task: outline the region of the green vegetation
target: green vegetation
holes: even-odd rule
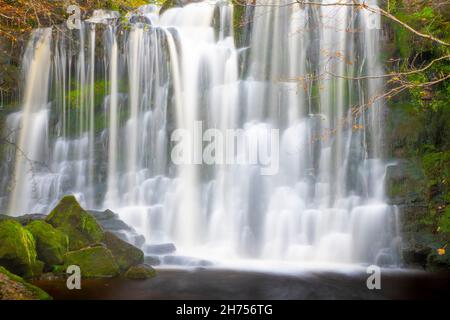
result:
[[[20,277],[10,272],[1,266],[0,267],[0,300],[52,300],[52,298],[45,292],[39,288],[32,285],[26,282]]]
[[[449,215],[450,199],[449,187],[450,153],[450,78],[450,47],[438,43],[419,36],[397,23],[389,21],[393,32],[395,45],[390,60],[396,70],[388,84],[393,88],[403,84],[407,84],[404,91],[390,100],[387,137],[390,144],[390,154],[393,158],[406,160],[402,164],[402,174],[387,181],[387,191],[392,200],[412,207],[404,216],[405,240],[427,256],[428,267],[432,269],[437,266],[447,268],[450,264],[450,256],[446,247],[450,241]],[[430,35],[448,43],[450,42],[450,22],[448,18],[450,11],[450,6],[438,0],[419,2],[407,0],[389,1],[388,11],[393,15],[419,32]]]
[[[9,270],[23,276],[30,277],[40,274],[42,271],[43,264],[37,261],[36,244],[33,235],[18,222],[10,219],[0,221],[0,264]]]
[[[145,264],[142,264],[131,267],[125,274],[125,278],[126,277],[129,279],[139,280],[143,280],[151,278],[155,276],[156,274],[155,270],[150,266]]]
[[[115,261],[111,251],[104,247],[100,246],[92,247],[85,248],[75,251],[68,252],[64,258],[65,264],[61,269],[66,270],[69,265],[76,265],[80,267],[82,276],[85,277],[113,277],[119,275],[119,268]]]
[[[68,251],[69,241],[67,236],[59,230],[55,229],[49,224],[43,221],[34,221],[27,225],[26,228],[29,232],[30,231],[36,241],[37,256],[39,260],[43,261],[48,267],[57,264],[62,264],[64,254]]]
[[[50,277],[65,275],[69,265],[79,265],[83,277],[115,277],[129,270],[128,279],[146,279],[155,275],[155,271],[150,267],[142,264],[144,259],[144,254],[141,250],[122,240],[110,232],[104,232],[95,219],[80,206],[74,196],[65,196],[54,209],[44,222],[41,217],[34,216],[12,217],[0,215],[0,299],[51,299],[45,292],[26,283],[19,277],[10,272],[29,278],[38,278],[44,269],[53,273]]]
[[[103,230],[94,218],[81,207],[74,196],[65,196],[60,202],[52,211],[47,218],[46,221],[47,222],[57,229],[68,235],[69,239],[69,250],[77,250],[85,247],[91,244],[96,243],[101,241],[103,237]]]
[[[103,242],[111,251],[119,267],[122,271],[126,270],[132,266],[142,263],[144,260],[144,256],[143,252],[139,249],[128,243],[122,240],[112,233],[110,232],[105,232]]]
[[[245,16],[246,6],[241,3],[244,3],[237,0],[232,0],[233,6],[233,22],[234,36],[236,44],[237,47],[241,47],[243,45],[242,41],[243,33],[244,28],[248,22],[246,21],[245,20]]]

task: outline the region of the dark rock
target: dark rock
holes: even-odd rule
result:
[[[145,256],[144,259],[144,263],[153,266],[157,266],[161,264],[160,258],[156,256]]]
[[[108,209],[104,211],[100,211],[88,210],[88,213],[95,217],[99,223],[102,221],[113,219],[118,219],[118,215],[112,211]]]
[[[172,243],[167,243],[163,244],[158,244],[150,245],[146,245],[144,251],[149,254],[157,254],[155,255],[167,254],[172,253],[176,251],[176,248],[174,244]]]
[[[429,248],[423,247],[425,248],[406,248],[402,250],[402,256],[404,264],[409,267],[414,266],[418,266],[422,268],[426,268],[427,262],[427,258],[431,251],[430,248]]]
[[[129,21],[130,23],[134,24],[138,23],[152,25],[152,24],[151,20],[147,17],[141,16],[132,16]]]
[[[138,264],[143,263],[144,259],[144,254],[141,250],[126,242],[122,240],[112,233],[107,231],[105,232],[103,241],[112,253],[118,265],[121,270],[126,270],[132,266]]]
[[[155,276],[156,275],[156,271],[150,266],[146,264],[138,264],[140,265],[133,266],[125,273],[125,277],[136,280],[143,280],[151,278]]]
[[[44,221],[46,217],[46,215],[40,214],[25,214],[27,215],[20,216],[15,218],[18,222],[25,226],[34,221]]]
[[[405,160],[397,160],[396,164],[388,166],[386,170],[385,185],[386,191],[390,204],[399,205],[409,205],[417,203],[421,203],[425,201],[425,192],[426,186],[424,183],[423,171],[412,162]]]
[[[196,267],[205,267],[213,265],[213,263],[209,261],[192,257],[170,255],[162,257],[162,264],[169,265],[185,266]]]
[[[140,248],[145,244],[145,237],[142,235],[136,234],[131,236],[131,242],[136,246]]]
[[[119,238],[136,246],[140,248],[145,244],[145,238],[143,235],[139,235],[134,229],[121,220],[120,221],[119,215],[109,210],[103,211],[89,211],[89,213],[93,215],[105,231],[110,231],[115,234]]]

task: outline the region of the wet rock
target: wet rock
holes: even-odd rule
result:
[[[161,261],[159,257],[155,256],[145,256],[144,259],[144,263],[153,266],[157,266],[161,264]]]
[[[132,228],[130,227],[119,218],[118,214],[115,213],[110,210],[107,210],[103,211],[88,211],[98,222],[105,230],[114,231],[124,230],[128,231],[132,231]]]
[[[194,267],[205,267],[213,265],[213,263],[209,261],[192,257],[170,255],[162,257],[162,264],[169,265],[185,266]]]
[[[146,245],[144,251],[148,254],[152,254],[159,255],[172,253],[176,251],[176,248],[174,244],[172,243],[166,243],[164,244],[158,244],[150,245]]]
[[[39,288],[32,285],[26,282],[20,277],[11,273],[7,270],[0,266],[0,300],[51,300],[52,298],[45,292]]]
[[[104,211],[88,211],[97,221],[102,227],[106,231],[110,231],[115,234],[119,238],[136,246],[140,248],[145,244],[145,238],[143,235],[139,235],[135,230],[120,219],[118,214],[115,213],[110,210],[106,210]]]
[[[139,249],[117,237],[117,236],[110,232],[105,232],[103,241],[107,247],[112,253],[115,259],[117,264],[121,270],[126,270],[132,266],[138,264],[143,263],[144,259],[144,253]]]
[[[46,217],[46,215],[40,214],[25,214],[27,215],[20,216],[15,218],[15,220],[25,226],[34,221],[44,221]]]
[[[148,279],[153,277],[156,275],[156,271],[150,266],[146,264],[138,264],[140,265],[133,266],[125,273],[125,277],[129,279],[142,280]]]
[[[40,220],[36,220],[27,225],[26,228],[33,236],[36,242],[36,250],[38,259],[44,262],[47,267],[57,264],[62,264],[64,254],[68,251],[69,241],[68,237],[64,233],[45,222]]]
[[[396,164],[387,167],[385,181],[386,193],[389,199],[390,204],[399,205],[409,205],[425,201],[425,187],[423,173],[413,162],[406,160],[398,160]]]
[[[37,260],[36,243],[32,234],[16,221],[8,219],[6,220],[0,221],[0,265],[11,271],[21,276],[32,277],[41,273],[42,271],[43,264]]]
[[[64,266],[56,268],[61,272],[67,270],[68,266],[73,265],[79,266],[83,277],[114,277],[120,274],[119,266],[118,266],[111,251],[103,247],[91,247],[75,251],[67,252],[64,258],[65,263]]]
[[[93,243],[101,242],[104,233],[102,228],[93,216],[92,216],[80,206],[78,202],[74,196],[65,196],[60,202],[52,211],[46,219],[46,222],[69,236],[69,250],[77,250],[85,247]]]

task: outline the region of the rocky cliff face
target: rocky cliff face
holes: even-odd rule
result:
[[[398,206],[402,216],[403,248],[404,263],[432,269],[449,269],[450,257],[447,248],[450,238],[450,108],[448,104],[450,85],[448,79],[431,86],[422,86],[425,82],[434,81],[450,73],[449,58],[434,62],[432,66],[424,71],[401,77],[403,81],[413,84],[402,93],[387,100],[386,135],[386,153],[388,158],[394,160],[396,164],[388,169],[386,183],[387,194],[391,203]],[[431,62],[449,54],[449,49],[413,34],[397,23],[387,20],[385,26],[387,40],[385,45],[386,69],[407,72],[422,68]],[[430,33],[448,42],[450,35],[450,26],[447,20],[450,6],[438,0],[424,2],[408,1],[390,2],[390,12],[404,22],[423,33]],[[393,81],[386,84],[391,88],[398,84]]]

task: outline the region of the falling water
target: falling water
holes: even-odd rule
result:
[[[386,262],[395,265],[396,211],[385,203],[383,190],[385,166],[382,160],[382,101],[372,99],[383,90],[383,81],[364,77],[383,73],[378,60],[379,30],[373,27],[379,17],[350,6],[307,6],[282,0],[270,0],[245,7],[240,47],[236,47],[233,5],[225,1],[193,3],[158,14],[158,7],[149,4],[128,15],[125,24],[116,12],[98,11],[77,30],[45,29],[34,32],[23,61],[26,79],[22,110],[10,115],[7,122],[18,150],[9,158],[13,169],[8,182],[3,184],[3,194],[8,194],[8,213],[14,215],[35,212],[48,213],[64,194],[75,194],[83,206],[93,209],[112,209],[145,236],[147,245],[174,242],[179,253],[213,259],[260,259],[356,263]],[[262,163],[230,161],[225,164],[203,163],[193,148],[193,141],[182,140],[180,145],[191,151],[192,163],[173,164],[171,156],[178,128],[200,135],[210,128],[239,130],[246,137],[249,147],[265,148],[273,140],[269,130],[279,129],[279,169],[268,176],[261,174]],[[249,150],[239,150],[233,160],[242,159]]]

